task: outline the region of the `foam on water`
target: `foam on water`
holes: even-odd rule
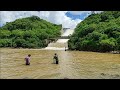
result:
[[[51,50],[65,50],[65,48],[61,48],[55,47],[47,47],[44,49]]]
[[[58,39],[57,42],[60,43],[65,43],[70,39]]]

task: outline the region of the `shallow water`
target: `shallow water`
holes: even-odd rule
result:
[[[120,79],[120,54],[101,53],[91,52],[73,51],[56,50],[52,50],[28,49],[8,49],[4,48],[6,49],[1,49],[0,56],[1,54],[0,61],[0,78],[3,79],[62,79],[66,78],[73,79]],[[31,65],[26,67],[24,59],[25,58],[27,54],[31,54]],[[54,53],[57,53],[59,58],[59,65],[53,64],[53,57]]]

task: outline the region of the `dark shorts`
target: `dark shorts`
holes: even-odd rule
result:
[[[26,65],[30,65],[30,64],[27,58],[26,60]]]
[[[56,61],[56,64],[59,64],[59,61]]]

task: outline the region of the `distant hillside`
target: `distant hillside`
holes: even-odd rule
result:
[[[80,23],[79,23],[75,29],[75,30],[74,34],[73,34],[68,42],[68,46],[70,50],[76,50],[85,51],[89,51],[106,52],[112,51],[116,50],[114,51],[120,50],[120,11],[105,11],[99,14],[93,14],[89,16],[84,20]]]
[[[32,48],[39,48],[46,47],[48,44],[51,38],[52,41],[52,39],[60,36],[61,35],[60,31],[62,27],[62,25],[58,25],[54,24],[51,23],[46,21],[47,20],[40,19],[40,18],[36,16],[31,16],[33,17],[21,18],[23,19],[18,19],[12,22],[6,23],[6,25],[0,28],[0,47],[15,47]]]

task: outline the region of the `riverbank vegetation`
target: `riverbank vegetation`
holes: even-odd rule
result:
[[[40,18],[36,16],[33,16],[25,18],[15,20],[15,21],[7,23],[2,27],[0,29],[0,47],[12,47],[16,48],[14,47],[30,48],[42,48],[47,46],[50,42],[50,40],[53,41],[55,37],[56,38],[59,37],[61,34],[60,30],[61,32],[62,25],[58,25],[54,24],[51,23],[46,21],[47,20],[40,19]]]
[[[71,50],[89,51],[105,52],[116,51],[120,51],[120,11],[104,11],[104,12],[97,14],[93,14],[89,15],[86,19],[79,23],[75,29],[75,31],[73,35],[71,36],[69,41],[68,42],[68,48]]]

